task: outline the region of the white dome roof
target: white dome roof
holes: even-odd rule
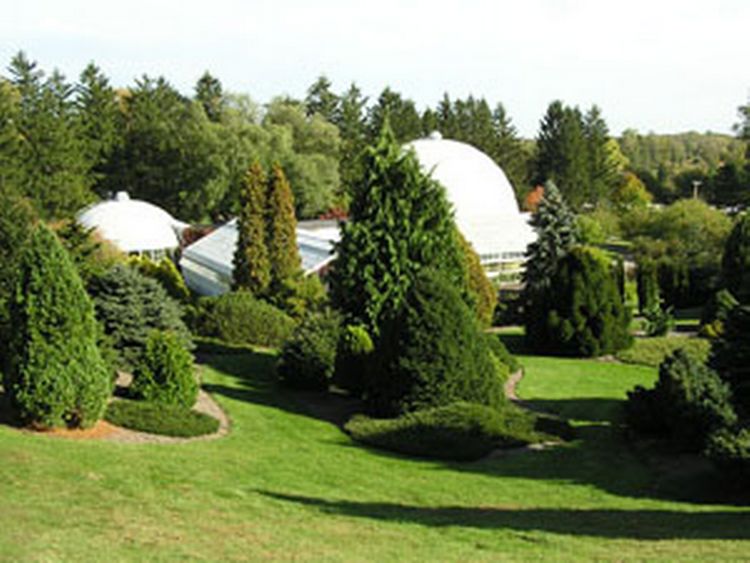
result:
[[[175,249],[180,244],[176,233],[187,226],[177,220],[161,208],[142,200],[131,200],[126,192],[118,192],[114,199],[94,204],[81,211],[77,217],[78,223],[87,228],[93,228],[104,238],[110,241],[124,252],[136,252]]]
[[[429,138],[417,140],[406,146],[414,150],[423,170],[445,187],[449,201],[453,204],[458,227],[482,257],[499,254],[514,253],[523,253],[534,238],[534,234],[524,214],[520,213],[513,188],[502,170],[490,157],[468,144],[456,141],[443,139],[439,134],[433,134]]]

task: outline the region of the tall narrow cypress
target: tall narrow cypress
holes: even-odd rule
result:
[[[280,165],[274,164],[267,186],[266,230],[268,254],[270,260],[271,288],[272,294],[278,295],[287,291],[302,274],[301,263],[296,237],[296,219],[294,211],[294,201],[291,187]]]
[[[267,234],[266,225],[267,217],[266,176],[261,165],[256,161],[249,169],[240,195],[241,201],[241,209],[237,221],[238,239],[234,257],[234,271],[233,288],[238,289],[246,289],[257,295],[263,295],[268,291],[271,281],[271,263],[267,243]]]

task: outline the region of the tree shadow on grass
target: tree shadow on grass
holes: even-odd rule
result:
[[[528,401],[533,407],[577,420],[577,438],[574,442],[537,451],[528,450],[502,451],[476,462],[434,462],[433,470],[548,481],[589,485],[619,496],[634,498],[655,498],[696,503],[748,504],[748,495],[731,488],[709,462],[696,456],[654,455],[654,451],[642,451],[632,446],[625,437],[619,420],[621,400],[599,398]],[[201,356],[202,363],[215,369],[231,379],[228,383],[210,383],[203,386],[206,391],[235,400],[266,406],[342,426],[354,413],[362,412],[361,402],[342,395],[305,392],[277,387],[275,375],[276,358],[272,353],[247,351],[241,354],[214,354]],[[354,444],[348,440],[341,440],[335,446],[364,449],[376,456],[409,460],[414,458]]]
[[[361,502],[326,499],[258,490],[261,495],[280,501],[312,507],[323,513],[402,523],[407,522],[432,527],[462,527],[495,530],[505,529],[528,532],[535,531],[578,536],[585,536],[612,539],[648,540],[750,540],[750,511],[712,511],[686,512],[665,510],[585,509],[478,507],[452,506],[424,507],[395,503]]]
[[[212,394],[222,395],[235,400],[277,408],[289,412],[329,422],[341,426],[353,415],[363,410],[361,401],[341,394],[313,392],[283,388],[278,385],[275,374],[276,356],[269,352],[256,352],[247,350],[239,354],[237,353],[226,355],[204,354],[199,357],[200,363],[209,366],[234,379],[233,386],[218,384],[203,384],[203,389]]]

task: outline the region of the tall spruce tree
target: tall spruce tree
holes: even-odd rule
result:
[[[621,180],[621,174],[611,156],[610,139],[608,127],[598,107],[594,104],[583,118],[583,130],[586,141],[588,156],[588,179],[585,200],[590,203],[595,203],[611,197],[613,192]]]
[[[424,267],[434,267],[466,296],[465,284],[466,272],[452,212],[444,190],[437,182],[423,175],[415,154],[403,151],[386,121],[376,145],[367,150],[363,180],[357,187],[350,209],[350,220],[342,226],[341,240],[336,245],[337,258],[330,276],[332,302],[353,322],[365,325],[370,333],[377,336],[384,321],[393,318],[403,304],[405,296],[417,273]]]
[[[362,176],[363,171],[362,162],[363,153],[367,145],[367,132],[365,116],[365,110],[367,98],[363,96],[356,84],[352,83],[348,90],[341,96],[333,122],[338,127],[341,140],[339,166],[341,183],[347,198],[351,198],[355,184]]]
[[[536,234],[536,239],[527,247],[525,269],[523,275],[524,288],[522,297],[524,305],[526,330],[527,339],[534,340],[544,328],[545,319],[541,318],[543,313],[539,307],[546,299],[546,295],[553,290],[551,284],[559,263],[579,242],[575,218],[559,191],[553,182],[549,181],[544,185],[544,194],[536,212],[532,215],[531,224]]]
[[[237,221],[238,239],[233,262],[233,289],[246,289],[259,296],[266,294],[271,283],[271,259],[269,255],[267,225],[268,221],[267,178],[260,163],[256,161],[251,166],[247,173],[244,185],[240,194],[240,211]]]
[[[517,195],[525,193],[529,183],[528,174],[529,162],[530,158],[528,152],[525,148],[516,128],[502,103],[497,103],[492,115],[494,128],[495,138],[491,156],[507,175]]]
[[[24,422],[44,427],[69,426],[90,426],[102,416],[111,389],[112,378],[101,357],[97,345],[97,328],[93,308],[74,266],[56,237],[46,226],[38,226],[34,232],[20,260],[14,298],[11,302],[10,317],[13,328],[4,373],[4,389]]]
[[[40,214],[45,217],[56,218],[72,214],[92,199],[90,165],[87,155],[85,140],[76,117],[72,88],[56,70],[48,78],[21,51],[12,60],[10,68],[11,81],[20,97],[16,125],[20,140],[18,163],[23,194],[31,199]]]
[[[90,167],[94,189],[100,196],[104,196],[106,191],[101,184],[102,177],[107,173],[108,162],[115,149],[122,144],[121,128],[123,123],[116,92],[110,85],[107,78],[96,65],[90,63],[81,74],[76,89],[76,106],[78,123],[85,142],[86,157]]]
[[[588,148],[584,131],[582,114],[579,109],[564,106],[561,101],[554,101],[550,105],[541,123],[537,143],[534,182],[540,184],[552,179],[570,205],[577,209],[586,202],[589,187],[589,167]]]
[[[322,75],[309,87],[305,101],[306,114],[311,117],[316,114],[320,115],[329,122],[333,122],[337,113],[339,104],[339,98],[331,89],[331,82],[326,76]]]
[[[266,238],[270,262],[271,282],[271,294],[283,299],[291,291],[302,276],[301,263],[296,238],[296,220],[294,208],[294,200],[291,187],[280,165],[275,163],[272,168],[272,172],[267,184]]]
[[[197,82],[195,88],[195,98],[202,106],[208,119],[213,122],[217,122],[221,121],[226,102],[221,82],[207,71],[206,71]]]
[[[421,118],[412,99],[403,98],[401,94],[386,87],[381,93],[376,102],[369,110],[368,117],[369,135],[374,145],[386,121],[388,121],[394,136],[402,144],[418,138],[423,134]]]

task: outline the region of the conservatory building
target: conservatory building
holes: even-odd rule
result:
[[[524,254],[529,243],[536,239],[529,222],[529,214],[520,212],[513,188],[501,168],[487,155],[467,143],[443,139],[439,133],[434,133],[428,138],[417,140],[406,146],[414,150],[424,172],[429,173],[446,188],[448,200],[452,203],[458,228],[472,245],[489,277],[502,276],[512,278],[520,273],[524,260]]]
[[[117,192],[113,199],[94,204],[82,210],[77,216],[77,222],[85,228],[92,229],[124,253],[143,255],[156,259],[173,254],[179,247],[179,236],[188,225],[177,220],[166,211],[146,201],[130,199],[128,192]]]

